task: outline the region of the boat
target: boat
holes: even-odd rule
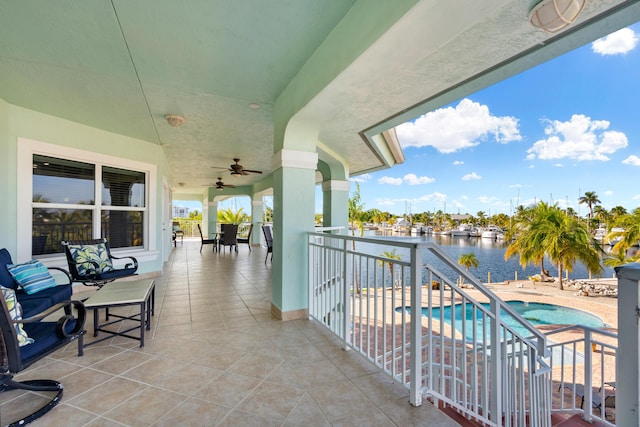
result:
[[[469,231],[471,227],[470,225],[466,224],[462,224],[456,229],[452,229],[451,232],[451,236],[454,237],[467,237],[471,236]]]
[[[482,231],[481,236],[482,238],[491,239],[495,240],[499,238],[498,236],[501,236],[501,238],[504,238],[504,234],[502,230],[498,227],[493,225],[489,225],[487,228]]]

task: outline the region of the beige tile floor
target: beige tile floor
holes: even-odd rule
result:
[[[161,276],[156,278],[156,313],[142,349],[135,340],[119,337],[86,348],[84,357],[77,357],[75,346],[59,351],[20,374],[17,379],[44,378],[56,379],[64,385],[64,397],[55,409],[31,425],[38,426],[407,426],[454,426],[458,424],[427,402],[418,408],[408,404],[408,391],[376,371],[356,353],[342,351],[332,335],[309,320],[281,322],[271,316],[271,264],[264,265],[265,249],[256,248],[250,253],[244,244],[237,253],[214,253],[207,245],[200,254],[200,241],[186,239],[174,251]],[[8,422],[15,409],[37,400],[37,396],[14,393],[0,393],[0,426]],[[87,330],[93,327],[89,318]]]

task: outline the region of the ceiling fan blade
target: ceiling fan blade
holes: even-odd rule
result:
[[[244,172],[252,173],[261,174],[264,172],[256,170],[243,169]]]

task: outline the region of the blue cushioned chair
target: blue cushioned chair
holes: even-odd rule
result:
[[[79,301],[66,301],[51,307],[47,310],[32,317],[14,320],[2,292],[0,292],[0,393],[10,392],[16,390],[35,392],[39,395],[48,397],[45,403],[33,412],[27,415],[21,414],[18,420],[12,421],[2,418],[2,425],[15,426],[21,426],[27,424],[45,414],[57,404],[62,397],[63,387],[59,382],[49,379],[37,379],[22,381],[17,381],[13,379],[14,374],[22,371],[39,360],[73,341],[78,341],[78,355],[83,356],[83,345],[84,325],[86,313],[84,305]],[[16,323],[22,324],[25,332],[33,342],[20,347]],[[13,401],[9,397],[3,407],[3,411],[8,414],[21,412],[8,410]],[[62,315],[56,322],[42,320],[58,312]],[[20,400],[16,399],[14,403],[19,404]]]
[[[28,294],[18,285],[5,266],[13,264],[11,256],[7,249],[4,248],[0,250],[0,286],[7,288],[14,289],[18,300],[22,307],[23,317],[30,317],[37,314],[59,303],[71,299],[72,293],[71,277],[67,271],[63,269],[55,267],[48,267],[49,271],[56,272],[56,276],[65,282],[54,287],[41,290],[33,294]]]

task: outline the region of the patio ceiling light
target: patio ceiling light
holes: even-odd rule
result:
[[[170,126],[175,127],[179,127],[185,122],[185,118],[181,116],[177,115],[169,114],[164,116]]]
[[[547,32],[553,33],[562,29],[574,22],[585,5],[586,0],[542,0],[531,9],[529,17],[531,24]]]

